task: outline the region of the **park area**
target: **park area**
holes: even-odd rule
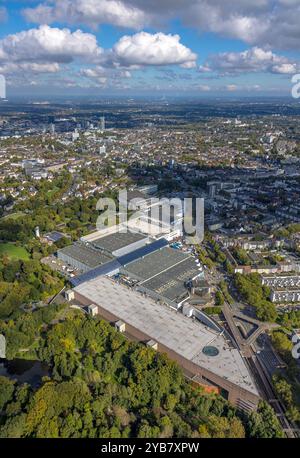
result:
[[[13,260],[21,260],[25,261],[29,259],[29,254],[26,249],[20,246],[16,246],[15,244],[11,243],[0,243],[0,257],[4,255]]]

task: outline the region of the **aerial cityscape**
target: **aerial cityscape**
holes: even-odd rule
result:
[[[294,10],[300,10],[300,1],[227,2],[191,0],[185,8],[182,1],[88,0],[38,2],[0,3],[0,438],[109,439],[110,446],[135,439],[170,440],[300,438],[300,103],[296,86],[300,79],[300,57],[296,49],[300,41]]]

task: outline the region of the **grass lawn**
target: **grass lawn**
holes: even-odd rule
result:
[[[10,259],[21,260],[27,260],[30,258],[29,254],[25,248],[17,246],[12,243],[0,243],[0,256],[3,255],[7,255]]]
[[[26,213],[22,212],[17,212],[10,214],[3,217],[2,218],[3,222],[5,220],[11,219],[15,220],[22,216],[26,215]]]

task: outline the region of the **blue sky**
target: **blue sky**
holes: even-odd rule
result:
[[[291,77],[300,72],[300,29],[298,19],[300,15],[300,0],[75,0],[32,0],[26,1],[0,0],[0,73],[6,77],[8,94],[66,94],[120,94],[124,95],[161,94],[206,96],[233,95],[257,96],[262,95],[289,95],[291,90]]]

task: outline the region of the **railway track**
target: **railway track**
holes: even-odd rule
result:
[[[251,344],[243,339],[238,328],[237,327],[234,320],[233,314],[229,305],[225,303],[223,309],[223,314],[226,320],[234,340],[241,353],[245,358],[250,370],[253,375],[260,392],[261,397],[267,401],[273,408],[285,434],[289,438],[295,438],[300,437],[300,431],[295,424],[288,421],[285,414],[286,409],[280,400],[277,399],[270,377],[267,371],[257,355],[253,347],[253,339],[251,339]]]

